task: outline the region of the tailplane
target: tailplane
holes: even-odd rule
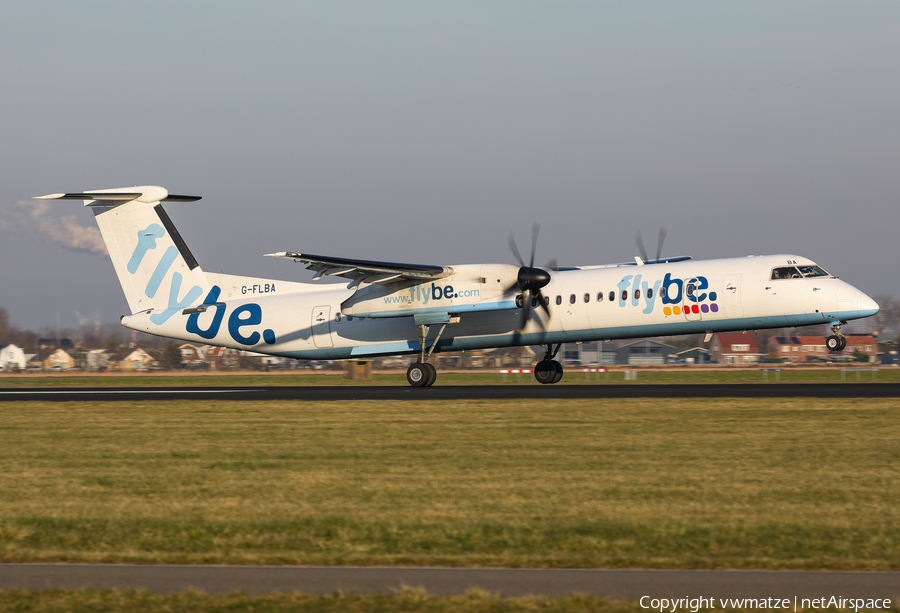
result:
[[[209,292],[211,285],[162,206],[162,202],[187,202],[197,200],[201,197],[172,195],[164,188],[156,186],[136,186],[75,193],[49,194],[38,199],[79,199],[91,207],[118,276],[132,314],[152,310],[151,320],[159,326],[180,310],[200,302]]]

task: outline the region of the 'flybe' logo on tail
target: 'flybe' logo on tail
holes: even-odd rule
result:
[[[158,325],[165,323],[169,318],[180,310],[190,305],[202,295],[202,288],[196,285],[190,288],[182,299],[178,299],[183,279],[182,274],[176,271],[172,275],[167,302],[167,308],[150,316],[151,322]],[[133,252],[126,267],[130,274],[136,274],[148,251],[156,249],[158,240],[165,236],[166,232],[164,228],[156,223],[152,223],[146,229],[138,231],[137,236],[138,243]],[[178,256],[178,249],[174,246],[169,246],[158,263],[145,288],[144,292],[147,297],[151,298],[155,297],[164,279]]]

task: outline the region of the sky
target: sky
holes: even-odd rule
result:
[[[445,265],[485,262],[515,263],[505,240],[511,231],[526,252],[533,222],[542,224],[536,261],[580,265],[628,261],[638,254],[633,235],[640,230],[652,256],[660,225],[668,230],[663,254],[712,258],[774,253],[803,254],[867,293],[900,296],[896,241],[900,177],[900,4],[889,2],[466,2],[35,2],[7,3],[0,14],[0,301],[15,326],[76,328],[80,319],[115,321],[128,308],[89,211],[77,201],[36,202],[29,197],[48,193],[151,184],[204,198],[195,203],[169,203],[166,209],[204,270],[306,282],[313,276],[299,264],[260,256],[279,251]]]

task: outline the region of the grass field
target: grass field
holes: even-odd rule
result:
[[[464,611],[472,613],[636,613],[641,610],[637,603],[611,602],[596,597],[576,596],[561,598],[527,597],[521,598],[503,598],[480,592],[473,592],[457,597],[438,597],[414,590],[405,590],[394,596],[365,596],[349,594],[322,596],[275,594],[260,596],[250,596],[238,594],[215,596],[192,592],[164,595],[135,591],[93,590],[83,589],[70,591],[52,590],[38,592],[16,591],[0,592],[0,613],[13,612],[119,613],[126,610],[132,613],[204,613],[208,612],[249,613],[271,612],[322,613],[448,613]]]
[[[330,375],[307,371],[298,371],[294,374],[185,374],[174,375],[160,374],[131,376],[125,375],[90,375],[68,376],[64,374],[26,375],[0,375],[0,388],[37,387],[136,387],[159,386],[281,386],[306,385],[408,385],[404,371],[387,374],[375,374],[372,380],[346,380],[339,374]],[[639,371],[638,383],[685,383],[748,383],[775,384],[775,373],[768,374],[768,379],[757,369],[725,369],[684,368],[671,370],[644,369]],[[436,385],[483,385],[520,384],[539,385],[532,375],[502,375],[498,369],[491,369],[484,372],[440,370]],[[835,367],[800,369],[785,368],[778,376],[781,382],[798,383],[842,383],[841,369]],[[585,374],[580,367],[567,367],[563,380],[558,384],[635,384],[624,380],[624,369],[615,370],[607,374]],[[881,367],[875,375],[875,380],[883,382],[900,382],[900,368]],[[868,382],[874,380],[871,372],[860,372],[859,381]],[[845,373],[846,382],[851,384],[857,381],[857,372]],[[867,364],[855,364],[850,367],[867,367]],[[779,365],[760,365],[766,367]]]
[[[56,561],[479,565],[517,566],[900,569],[900,403],[895,400],[738,399],[412,402],[273,402],[3,403],[0,407],[0,561]]]

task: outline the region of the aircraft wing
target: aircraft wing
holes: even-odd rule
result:
[[[350,259],[290,252],[267,253],[265,257],[277,257],[307,264],[307,269],[316,271],[315,280],[325,276],[340,276],[351,280],[350,287],[355,287],[364,282],[383,285],[403,279],[418,280],[443,278],[455,272],[450,267]]]

